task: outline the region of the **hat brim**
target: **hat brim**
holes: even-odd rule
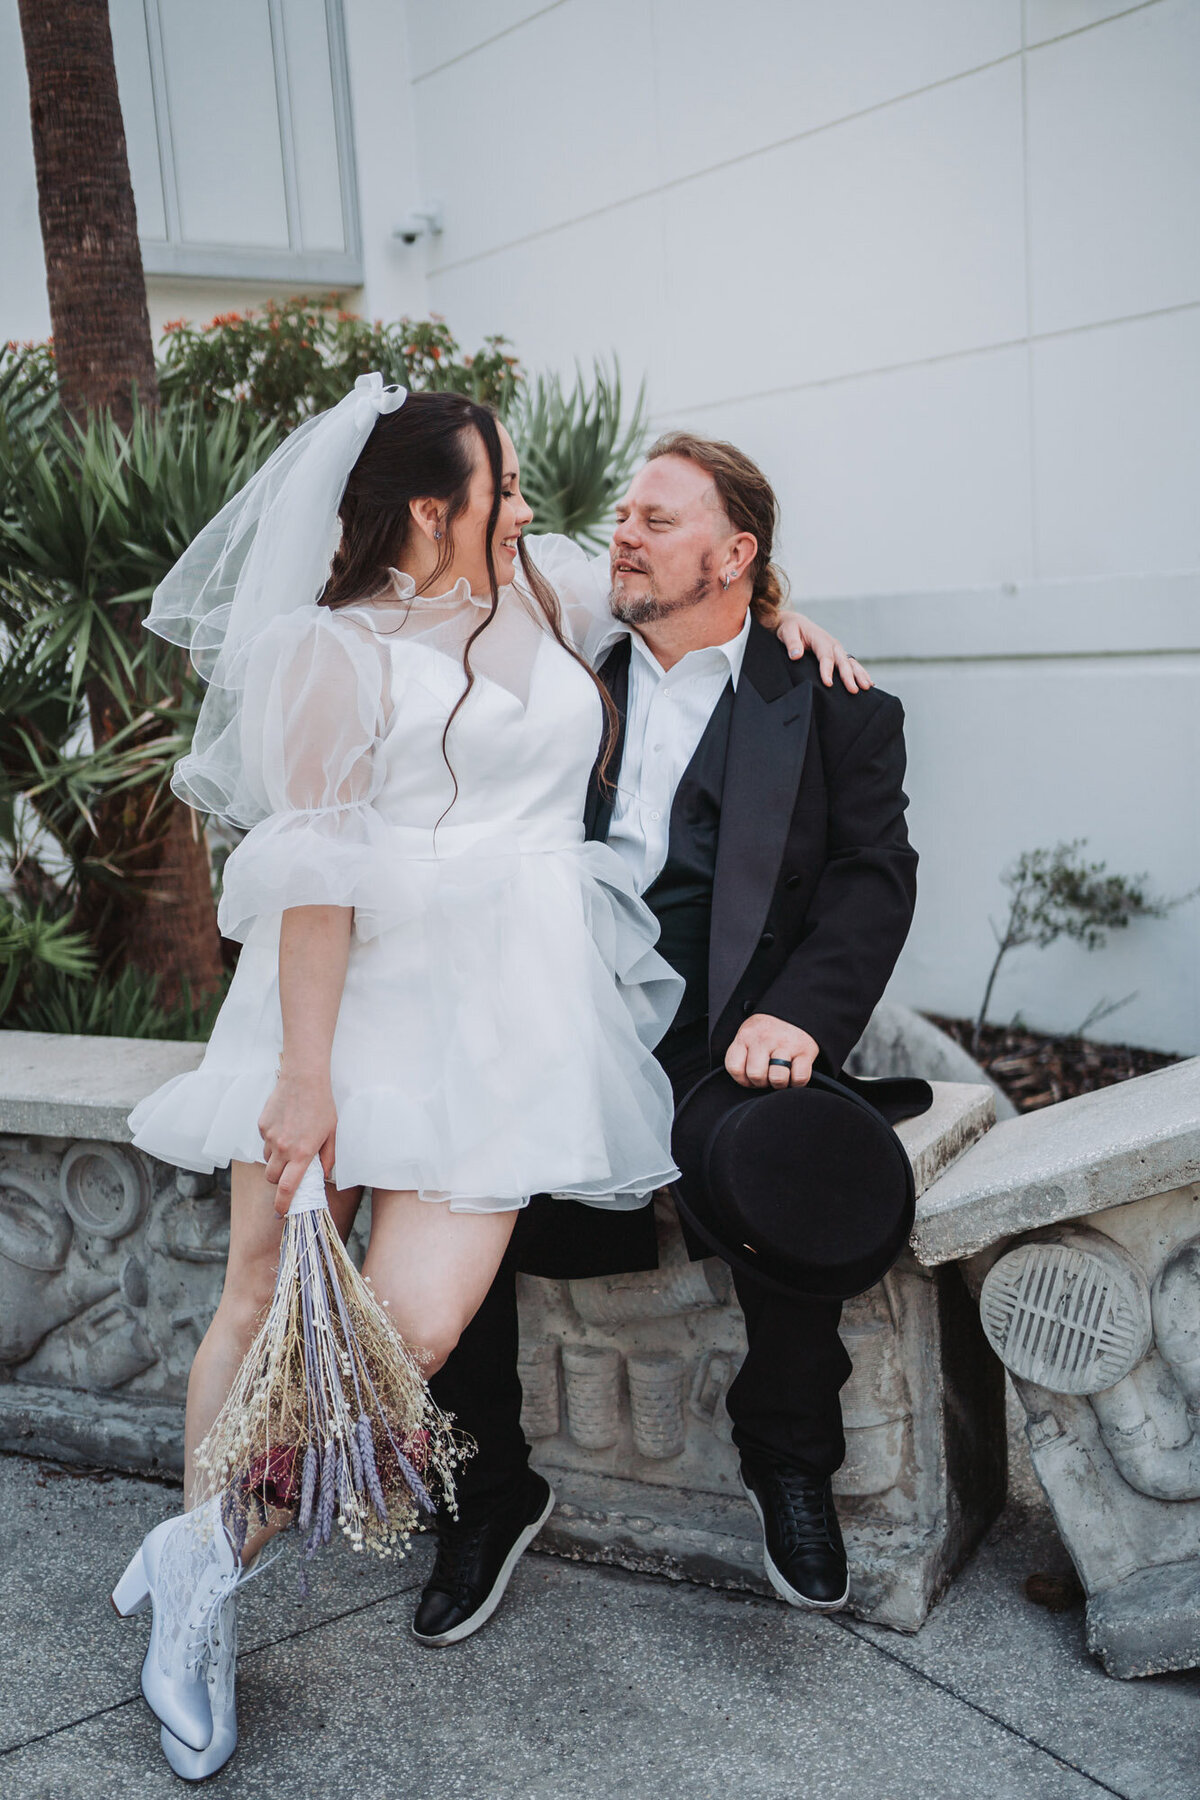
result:
[[[815,1073],[806,1088],[746,1090],[720,1069],[704,1077],[680,1102],[672,1141],[681,1176],[675,1194],[682,1219],[702,1244],[761,1286],[791,1296],[830,1300],[850,1298],[874,1285],[902,1253],[912,1226],[916,1197],[909,1157],[887,1121],[861,1096],[831,1078]]]

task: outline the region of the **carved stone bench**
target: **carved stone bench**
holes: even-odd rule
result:
[[[198,1046],[0,1032],[0,1448],[129,1469],[177,1473],[182,1467],[182,1406],[191,1359],[217,1301],[228,1240],[227,1177],[201,1178],[160,1164],[129,1146],[125,1116],[146,1091],[200,1060]],[[521,1295],[526,1424],[538,1464],[551,1474],[561,1501],[539,1544],[560,1554],[766,1593],[757,1526],[739,1487],[723,1398],[745,1344],[723,1264],[688,1262],[669,1204],[658,1209],[663,1266],[655,1272],[569,1283],[526,1280]],[[843,1397],[849,1454],[836,1484],[854,1572],[851,1606],[863,1617],[913,1631],[1004,1502],[1005,1458],[1002,1377],[957,1268],[927,1269],[907,1254],[883,1282],[846,1307],[842,1328],[855,1368]],[[921,1195],[993,1122],[990,1089],[939,1082],[932,1112],[901,1127]]]

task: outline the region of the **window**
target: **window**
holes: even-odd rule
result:
[[[341,0],[111,0],[110,16],[144,265],[148,274],[357,284],[363,277]]]

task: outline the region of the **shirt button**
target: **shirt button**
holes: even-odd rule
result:
[[[651,812],[650,816],[651,820],[656,822],[660,820],[662,814],[656,810]]]

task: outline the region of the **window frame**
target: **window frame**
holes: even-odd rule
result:
[[[143,267],[147,276],[314,282],[332,286],[361,285],[363,278],[362,242],[349,73],[342,0],[325,0],[342,218],[346,242],[345,250],[306,251],[302,248],[298,177],[286,55],[284,0],[267,0],[279,123],[289,249],[185,242],[180,237],[180,211],[159,0],[143,0],[166,239],[140,238]]]

